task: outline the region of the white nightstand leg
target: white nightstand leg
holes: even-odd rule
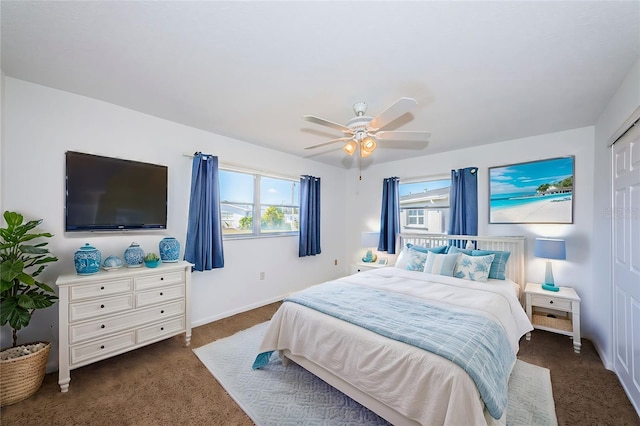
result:
[[[581,349],[580,321],[580,308],[579,303],[574,302],[572,305],[572,313],[573,335],[573,344],[575,353],[580,353]]]
[[[525,299],[525,305],[527,315],[530,322],[532,321],[532,304],[531,295],[527,292]],[[526,340],[529,341],[531,340],[531,332],[527,332],[526,335]]]

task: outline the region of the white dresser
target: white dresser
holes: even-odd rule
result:
[[[62,392],[68,391],[70,380],[70,370],[132,350],[185,332],[186,347],[191,343],[190,296],[191,264],[183,261],[175,263],[162,263],[156,268],[123,268],[87,276],[80,276],[76,274],[62,275],[56,281],[59,291],[59,384]]]

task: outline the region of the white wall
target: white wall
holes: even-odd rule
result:
[[[514,235],[527,237],[526,258],[526,279],[536,283],[544,279],[545,264],[543,259],[533,257],[534,239],[539,236],[566,238],[567,260],[553,262],[555,284],[573,286],[582,298],[584,315],[582,329],[584,336],[588,337],[594,327],[594,311],[603,309],[598,299],[594,298],[591,261],[591,255],[594,194],[592,189],[596,178],[593,173],[594,127],[586,127],[567,131],[485,145],[472,148],[372,166],[362,171],[363,181],[358,181],[358,170],[351,171],[347,181],[349,221],[348,227],[360,230],[378,230],[383,178],[394,176],[407,179],[417,177],[450,176],[450,170],[474,166],[479,168],[478,184],[479,216],[479,234],[499,236]],[[575,155],[574,224],[514,225],[488,223],[488,198],[489,188],[488,167],[538,160],[567,155]],[[350,261],[356,261],[361,250],[355,235],[349,241],[349,253],[355,253]],[[374,183],[365,185],[361,182]]]
[[[112,254],[121,256],[131,241],[137,241],[146,251],[157,251],[159,242],[164,235],[174,236],[181,241],[183,253],[186,233],[192,160],[182,154],[200,151],[219,156],[220,162],[239,164],[251,169],[277,171],[284,175],[295,177],[306,173],[322,178],[322,255],[298,259],[298,241],[296,237],[282,237],[225,241],[225,267],[219,270],[192,273],[192,319],[195,326],[280,299],[288,293],[347,273],[346,252],[343,241],[345,227],[344,210],[346,195],[343,183],[347,172],[343,170],[174,123],[96,100],[6,77],[4,96],[4,126],[1,193],[3,208],[20,212],[28,219],[44,218],[42,229],[55,235],[50,241],[49,248],[61,261],[48,267],[41,278],[52,284],[60,273],[74,273],[73,254],[86,241],[101,250],[103,257]],[[165,232],[147,233],[85,234],[64,234],[64,154],[67,149],[167,165],[169,169],[169,185],[168,228]],[[36,312],[31,326],[18,334],[21,342],[39,339],[52,341],[55,346],[50,363],[57,364],[57,319],[58,305],[52,308]],[[1,333],[2,346],[10,346],[10,330],[5,326]],[[259,280],[260,272],[265,272],[265,280]],[[340,262],[334,267],[334,258]]]
[[[611,229],[613,217],[610,213],[611,203],[611,151],[609,147],[612,137],[624,122],[635,112],[634,119],[639,115],[637,110],[640,106],[640,57],[635,63],[601,115],[595,126],[595,137],[594,174],[599,177],[594,182],[594,209],[593,240],[599,242],[592,246],[592,259],[611,260]],[[612,314],[611,309],[598,309],[593,312],[593,321],[592,340],[605,366],[609,369],[613,368],[613,351]],[[613,303],[612,298],[611,262],[594,262],[592,269],[593,284],[592,289],[594,300],[599,300],[602,306],[612,307]]]

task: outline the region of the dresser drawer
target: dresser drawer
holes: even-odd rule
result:
[[[539,307],[545,307],[550,309],[554,309],[567,311],[571,312],[571,301],[564,299],[556,298],[552,296],[532,295],[531,297],[532,301],[532,305]]]
[[[73,344],[119,332],[132,329],[139,326],[162,320],[162,319],[184,314],[185,306],[184,299],[171,302],[153,307],[145,308],[126,313],[71,325],[69,327],[69,342]]]
[[[176,285],[178,286],[162,287],[156,288],[152,290],[143,291],[136,293],[136,307],[142,307],[171,300],[185,297],[185,285]]]
[[[88,319],[96,317],[129,310],[133,308],[133,295],[131,293],[119,296],[95,299],[90,301],[73,303],[69,305],[69,321],[71,322]]]
[[[172,319],[153,325],[141,328],[137,332],[137,343],[144,343],[149,341],[156,340],[166,336],[172,336],[180,332],[185,330],[185,320],[184,316]]]
[[[135,290],[143,290],[153,288],[160,286],[172,285],[173,284],[184,283],[184,272],[180,271],[176,271],[172,272],[169,272],[140,277],[135,277]]]
[[[107,357],[111,354],[117,352],[135,345],[135,331],[130,331],[119,335],[113,336],[96,341],[81,345],[70,347],[70,364],[72,365],[89,360],[91,361],[101,359]]]
[[[123,279],[112,280],[95,283],[78,285],[70,288],[70,301],[74,301],[85,300],[90,298],[114,295],[121,293],[131,292],[133,287],[133,282],[131,278],[121,278]]]

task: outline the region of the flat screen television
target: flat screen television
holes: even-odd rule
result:
[[[166,230],[167,218],[167,186],[168,170],[166,166],[76,152],[66,151],[66,181],[65,232],[82,231]]]

